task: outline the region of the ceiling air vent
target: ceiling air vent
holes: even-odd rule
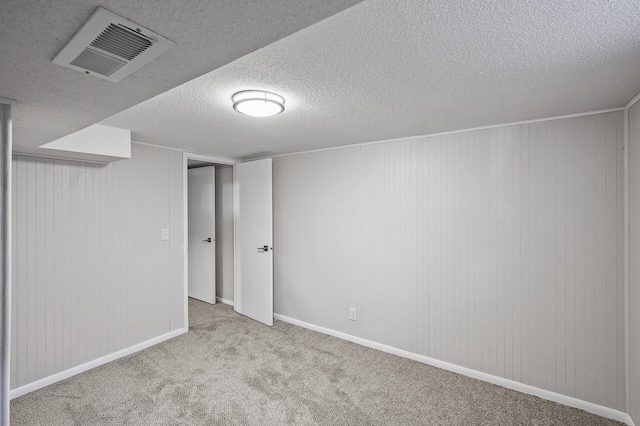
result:
[[[141,27],[102,8],[98,7],[92,15],[52,61],[57,64],[114,82],[118,82],[169,49],[174,43],[145,28]]]

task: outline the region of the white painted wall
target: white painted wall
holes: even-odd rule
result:
[[[234,262],[233,258],[234,254],[233,227],[233,166],[216,165],[216,280],[216,296],[229,301],[233,301],[234,285]]]
[[[611,113],[572,118],[274,158],[274,214],[275,312],[301,321],[624,411],[623,221],[623,113]],[[358,321],[348,320],[348,307],[357,307]]]
[[[13,156],[13,226],[11,384],[14,389],[183,327],[184,311],[183,257],[182,152],[133,143],[132,158],[104,166],[72,161]],[[161,228],[170,228],[170,241],[161,241]]]
[[[630,231],[629,248],[629,270],[630,274],[629,297],[629,356],[629,390],[630,414],[636,424],[640,425],[640,102],[636,102],[629,110],[629,227]]]

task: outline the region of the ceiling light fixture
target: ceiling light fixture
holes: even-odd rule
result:
[[[270,92],[258,90],[247,90],[235,93],[232,97],[233,108],[236,112],[255,117],[264,117],[276,115],[284,111],[284,107],[285,99],[281,96]]]

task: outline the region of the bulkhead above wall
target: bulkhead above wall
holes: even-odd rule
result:
[[[108,163],[131,158],[131,131],[129,130],[96,124],[41,146],[40,148],[43,152],[43,156],[61,157],[64,158],[66,153],[76,159],[93,162],[104,163]]]

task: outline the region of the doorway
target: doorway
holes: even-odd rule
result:
[[[273,324],[273,275],[272,212],[272,158],[242,162],[197,154],[183,153],[184,257],[184,326],[189,327],[189,294],[193,294],[189,287],[190,280],[195,281],[189,269],[214,271],[214,279],[209,271],[208,303],[222,302],[233,306],[236,312],[269,326]],[[214,187],[214,210],[214,231],[207,230],[189,233],[189,168],[193,169],[210,167],[216,183],[208,186]],[[213,264],[212,269],[203,268],[199,265],[189,268],[190,251],[195,244],[200,248],[215,247],[212,254],[203,255],[199,261]]]
[[[216,166],[206,163],[196,162],[192,159],[188,164],[188,244],[187,249],[189,265],[188,276],[188,297],[196,299],[211,304],[216,304],[216,187],[215,183]]]
[[[235,161],[214,157],[188,153],[183,154],[184,234],[184,322],[187,327],[189,323],[189,297],[212,305],[219,301],[233,306],[233,257],[234,253],[233,238],[233,165]]]

